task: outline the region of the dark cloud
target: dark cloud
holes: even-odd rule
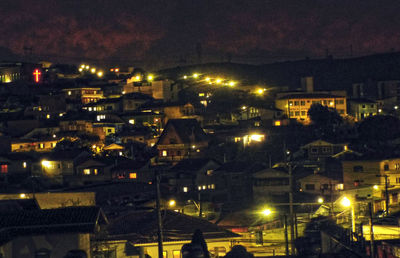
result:
[[[229,52],[235,57],[242,57],[259,55],[280,55],[284,58],[295,58],[304,55],[323,56],[327,48],[334,55],[349,55],[352,45],[353,55],[387,51],[398,46],[400,42],[400,20],[397,15],[400,10],[400,1],[394,0],[265,0],[126,0],[0,0],[0,18],[2,22],[0,29],[0,47],[6,47],[19,54],[24,54],[24,46],[32,46],[35,54],[40,55],[90,58],[104,60],[111,59],[159,61],[163,59],[174,62],[180,60],[195,60],[200,48],[205,61],[213,59],[209,56],[224,55]]]

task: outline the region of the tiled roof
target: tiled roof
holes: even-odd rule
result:
[[[311,99],[328,98],[344,98],[346,97],[336,95],[321,93],[303,93],[299,94],[291,94],[280,97],[279,99],[300,99],[307,98]]]
[[[96,230],[95,226],[102,217],[106,222],[105,216],[104,218],[99,207],[90,206],[92,207],[72,207],[56,209],[36,210],[25,210],[17,212],[4,213],[0,214],[0,243],[5,243],[18,236],[57,233],[92,233]]]
[[[202,230],[205,239],[228,238],[238,237],[239,235],[233,233],[205,220],[171,211],[162,211],[163,225],[163,237],[164,241],[178,241],[191,240],[193,232],[197,229]],[[144,211],[140,212],[133,212],[120,217],[108,225],[107,230],[111,239],[127,239],[134,243],[152,243],[157,242],[157,213],[154,211]]]
[[[188,171],[186,170],[194,171],[198,170],[202,168],[210,162],[213,162],[218,164],[217,162],[211,159],[207,158],[195,158],[191,159],[184,159],[180,161],[173,167],[172,166],[172,170],[177,171]]]
[[[178,135],[182,141],[184,143],[188,143],[208,141],[207,136],[196,119],[170,119],[165,127],[165,128],[161,137],[160,136],[160,140],[162,139],[163,135],[167,133],[170,126],[174,127]]]

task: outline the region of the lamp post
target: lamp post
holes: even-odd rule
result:
[[[350,209],[351,217],[351,224],[352,240],[355,240],[354,233],[355,235],[355,214],[354,205],[349,198],[345,197],[344,196],[341,202],[342,206],[349,208],[350,206],[351,210]]]

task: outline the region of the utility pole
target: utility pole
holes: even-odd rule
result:
[[[385,214],[386,212],[385,216],[388,216],[389,214],[389,201],[388,186],[389,188],[388,183],[388,178],[389,176],[385,174],[383,175],[376,175],[376,177],[384,177],[385,179]]]
[[[284,218],[284,228],[285,244],[285,248],[286,256],[289,256],[289,246],[287,226],[287,216],[285,213]]]
[[[374,240],[373,223],[373,217],[372,219],[373,211],[372,204],[373,203],[369,202],[369,215],[370,233],[370,254],[371,258],[374,258]]]
[[[290,231],[290,237],[291,243],[290,241],[291,250],[291,254],[294,255],[295,253],[294,238],[295,234],[294,231],[293,206],[293,183],[292,168],[292,164],[289,162],[288,161],[289,171],[289,207],[290,215],[289,213]]]
[[[156,183],[156,205],[158,230],[157,232],[158,238],[158,257],[163,257],[163,238],[162,225],[162,221],[160,207],[160,186],[161,176],[159,173],[159,171],[156,171],[156,175],[155,179]]]
[[[384,175],[385,179],[385,198],[386,208],[386,212],[385,216],[388,216],[389,214],[389,201],[388,186],[388,175]]]

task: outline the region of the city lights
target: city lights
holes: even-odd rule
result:
[[[193,78],[197,79],[199,76],[199,74],[195,73],[193,74]]]
[[[93,74],[96,73],[96,68],[91,68],[90,72]]]
[[[147,79],[148,81],[152,81],[154,78],[154,76],[150,74],[150,75],[147,76]]]
[[[261,142],[264,138],[265,136],[261,134],[251,134],[250,137],[251,141]]]
[[[321,197],[319,197],[317,201],[319,204],[322,204],[324,201],[325,200]]]
[[[104,76],[103,75],[103,73],[104,72],[101,71],[97,72],[97,76],[100,77]]]

